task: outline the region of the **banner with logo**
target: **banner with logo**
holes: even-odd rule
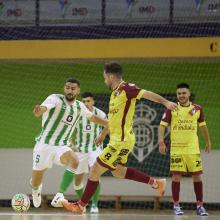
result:
[[[133,23],[138,24],[142,24],[149,23],[153,24],[158,23],[168,23],[169,21],[170,0],[164,0],[163,1],[159,0],[120,0],[114,1],[110,0],[106,0],[106,24],[126,24],[124,23],[131,24]]]
[[[219,21],[220,17],[220,0],[191,0],[193,1],[186,0],[183,0],[179,1],[175,1],[173,15],[174,15],[173,19],[174,23],[183,22],[187,23],[191,22],[195,23],[196,22],[208,22]]]
[[[95,25],[100,25],[101,23],[101,15],[102,1],[98,0],[43,0],[45,1],[40,1],[40,25],[81,25],[85,24],[88,25],[90,24]]]
[[[0,0],[0,26],[6,26],[33,25],[35,24],[35,0]]]

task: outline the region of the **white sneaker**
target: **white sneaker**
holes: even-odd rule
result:
[[[90,211],[90,213],[95,213],[93,214],[99,213],[99,211],[98,207],[94,204],[92,204]]]
[[[37,208],[41,205],[41,196],[42,184],[39,184],[41,185],[37,188],[39,189],[33,189],[32,187],[32,198],[34,207]]]
[[[59,193],[59,191],[54,197],[51,203],[51,206],[56,207],[54,208],[59,207],[63,207],[62,202],[64,200],[64,196],[63,193]]]

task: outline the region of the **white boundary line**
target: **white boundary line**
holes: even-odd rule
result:
[[[110,217],[117,216],[134,216],[134,218],[137,218],[138,216],[143,217],[157,217],[155,216],[162,217],[172,217],[170,216],[176,217],[172,214],[168,215],[169,214],[147,214],[129,213],[115,213],[107,214],[103,213],[95,214],[89,214],[78,215],[70,213],[22,213],[4,212],[0,212],[0,216],[37,216],[58,216],[62,217],[69,216],[94,216],[105,217],[112,216]],[[180,216],[185,219],[190,218],[193,216],[200,218],[199,217],[201,216],[191,215],[182,215],[184,216]],[[207,219],[212,218],[216,218],[216,217],[220,218],[220,216],[216,215],[211,215],[210,217],[209,215]]]

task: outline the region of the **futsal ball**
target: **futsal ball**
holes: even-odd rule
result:
[[[17,193],[19,194],[15,194],[12,199],[11,201],[11,205],[14,210],[14,211],[19,212],[24,212],[28,211],[28,210],[30,206],[30,201],[28,196],[22,193]]]

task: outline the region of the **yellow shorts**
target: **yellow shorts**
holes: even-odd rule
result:
[[[184,154],[174,154],[170,156],[170,169],[171,173],[176,174],[186,173],[197,174],[202,173],[202,164],[200,154],[188,154],[190,155]]]
[[[112,170],[116,169],[117,165],[120,164],[126,164],[128,159],[128,156],[133,149],[135,142],[136,141],[122,142],[111,142],[110,140],[110,142],[102,152],[97,159],[97,160],[102,166],[107,168],[110,170]]]

